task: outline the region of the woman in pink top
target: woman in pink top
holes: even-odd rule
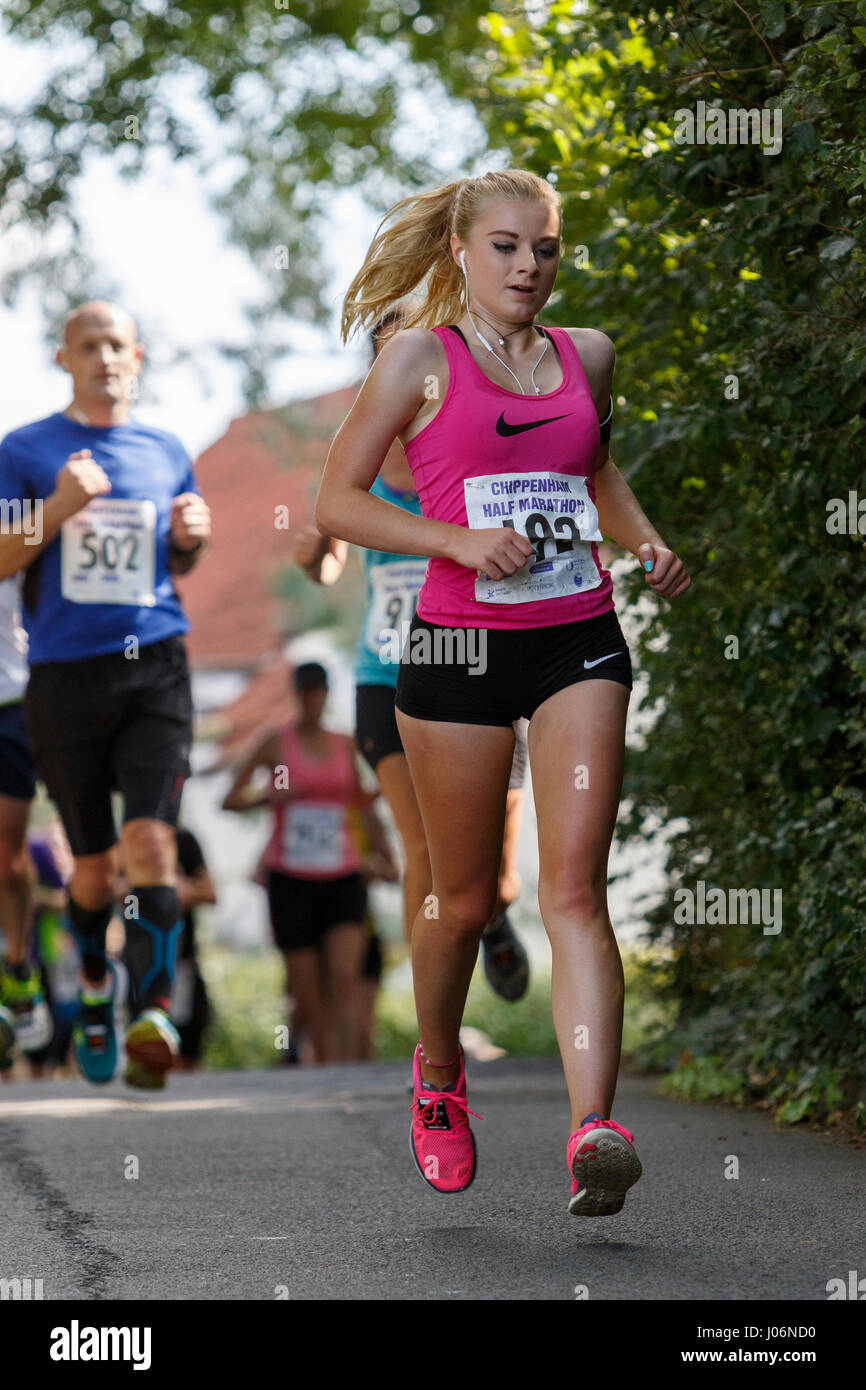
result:
[[[621,1045],[624,974],[606,903],[607,864],[621,787],[631,664],[597,546],[605,534],[640,558],[653,591],[670,600],[690,584],[684,566],[651,525],[607,451],[615,351],[607,335],[593,328],[543,329],[534,321],[554,289],[561,248],[561,201],[551,184],[526,171],[506,170],[456,182],[400,202],[386,218],[345,298],[343,336],[425,282],[424,294],[380,354],[331,448],[315,515],[321,529],[366,547],[432,557],[403,655],[397,690],[398,722],[427,832],[433,878],[433,908],[420,913],[411,937],[419,1029],[411,1141],[424,1180],[441,1192],[461,1191],[473,1181],[476,1163],[457,1030],[494,889],[515,717],[529,717],[529,755],[538,820],[539,904],[552,949],[552,1009],[572,1110],[566,1155],[572,1183],[569,1211],[586,1217],[617,1212],[641,1169],[630,1132],[610,1119]],[[404,446],[421,502],[422,517],[408,515],[368,492],[395,436]]]
[[[366,876],[398,877],[381,822],[371,808],[377,794],[367,794],[360,785],[351,738],[324,729],[320,724],[328,689],[326,671],[312,661],[296,668],[294,682],[301,708],[299,721],[268,733],[240,766],[222,808],[239,812],[268,804],[273,812],[273,830],[263,857],[272,927],[276,943],[285,955],[288,990],[294,1000],[293,1041],[309,1033],[315,1062],[360,1057],[361,966],[366,945]],[[362,856],[349,821],[354,808],[361,814],[375,853],[369,862]],[[267,792],[257,794],[253,789],[255,773],[264,767],[271,777]]]

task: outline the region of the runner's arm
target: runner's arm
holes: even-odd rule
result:
[[[272,777],[280,756],[280,741],[277,731],[269,731],[240,764],[236,772],[233,782],[222,803],[222,809],[229,811],[244,811],[258,808],[272,804],[271,790],[250,796],[249,793],[253,775],[257,769],[264,767],[270,770]]]
[[[211,534],[211,520],[210,511],[200,494],[194,491],[186,491],[173,498],[168,541],[168,569],[175,574],[186,574],[196,565],[209,541]]]
[[[409,330],[394,336],[380,351],[328,453],[316,503],[315,521],[321,532],[379,551],[432,556],[451,556],[453,535],[464,528],[416,516],[385,500],[371,495],[369,491],[393,442],[418,411],[424,400],[424,380],[429,368],[429,348],[424,331]]]
[[[37,523],[30,534],[23,528],[0,535],[0,580],[8,578],[31,565],[58,535],[64,522],[83,508],[93,498],[110,492],[110,484],[104,470],[93,461],[90,450],[82,450],[70,455],[62,469],[58,472],[54,492],[44,499],[36,499],[32,504],[31,518],[35,516]],[[23,500],[26,490],[13,460],[3,448],[0,454],[0,493],[8,500]]]
[[[25,569],[36,560],[59,533],[62,525],[69,514],[57,503],[56,494],[41,503],[41,523],[38,541],[35,534],[29,537],[20,532],[0,533],[0,580],[6,579]]]
[[[315,521],[320,530],[371,549],[393,553],[447,558],[472,570],[481,571],[494,580],[517,572],[534,552],[530,541],[510,527],[477,529],[418,516],[369,492],[395,439],[417,414],[432,382],[437,380],[436,335],[416,327],[395,334],[381,349],[329,451],[316,504]]]
[[[400,876],[399,869],[394,859],[384,823],[373,805],[361,806],[360,814],[372,851],[367,860],[375,875],[392,882],[398,881]]]
[[[619,545],[635,554],[645,541],[663,548],[665,543],[650,523],[625,479],[608,453],[608,447],[606,443],[600,447],[599,458],[603,460],[596,465],[595,481],[596,501],[600,529]]]
[[[692,583],[683,563],[664,542],[649,521],[628,484],[613,461],[608,457],[606,444],[601,446],[606,458],[595,474],[596,503],[601,530],[640,559],[645,570],[649,562],[652,569],[644,574],[647,584],[662,597],[673,598],[684,592]]]
[[[348,556],[348,545],[345,541],[322,534],[317,526],[311,524],[301,528],[293,537],[291,553],[292,560],[314,582],[328,586],[336,582],[343,572]]]
[[[628,484],[609,455],[608,437],[601,443],[596,460],[594,482],[600,529],[615,542],[636,555],[642,562],[647,584],[662,597],[673,598],[686,590],[691,582],[682,562],[666,545],[646,516]],[[616,356],[614,344],[602,331],[569,329],[569,334],[579,354],[600,416],[611,400]]]

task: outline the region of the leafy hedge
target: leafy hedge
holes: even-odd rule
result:
[[[629,754],[622,836],[647,834],[654,816],[688,823],[670,842],[668,897],[651,918],[650,936],[674,947],[662,988],[676,1001],[676,1021],[644,1052],[645,1061],[679,1068],[682,1094],[763,1097],[784,1121],[864,1113],[866,1056],[866,764],[865,535],[830,532],[828,504],[854,490],[866,509],[864,454],[866,303],[863,203],[866,186],[866,3],[694,3],[684,8],[629,2],[552,5],[546,22],[535,27],[488,21],[502,59],[494,93],[516,162],[555,179],[564,201],[566,245],[588,248],[589,266],[563,261],[555,320],[601,327],[615,340],[619,363],[612,453],[663,536],[684,558],[695,581],[685,598],[655,606],[636,653],[658,715],[644,748]],[[725,889],[782,889],[784,924],[776,936],[755,925],[719,926],[677,924],[674,893],[699,881]],[[752,144],[679,144],[676,112],[700,102],[724,108],[780,108],[784,141],[775,156]],[[636,571],[630,597],[646,589]]]

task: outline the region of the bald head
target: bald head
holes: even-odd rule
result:
[[[137,330],[134,321],[124,309],[107,301],[88,301],[70,312],[65,319],[63,329],[63,341],[66,346],[82,332],[97,328],[122,331],[132,344],[137,343]]]
[[[138,380],[145,351],[138,341],[136,326],[131,316],[123,309],[109,302],[96,300],[81,304],[67,316],[64,324],[63,339],[56,355],[57,364],[73,378],[73,402],[69,409],[74,418],[84,418],[92,424],[118,424],[128,420],[130,403],[138,398]]]

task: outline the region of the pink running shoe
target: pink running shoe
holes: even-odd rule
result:
[[[592,1115],[588,1117],[577,1131],[570,1136],[567,1146],[567,1164],[572,1177],[572,1193],[568,1209],[572,1215],[591,1217],[618,1213],[622,1208],[626,1191],[641,1177],[642,1166],[633,1146],[633,1135],[618,1123]]]
[[[477,1155],[475,1143],[467,1115],[483,1118],[469,1109],[466,1099],[465,1060],[462,1047],[459,1048],[461,1064],[459,1077],[452,1091],[424,1090],[419,1065],[420,1042],[415,1051],[413,1063],[414,1088],[410,1137],[410,1147],[417,1167],[424,1181],[437,1192],[454,1193],[467,1189],[475,1177]]]

